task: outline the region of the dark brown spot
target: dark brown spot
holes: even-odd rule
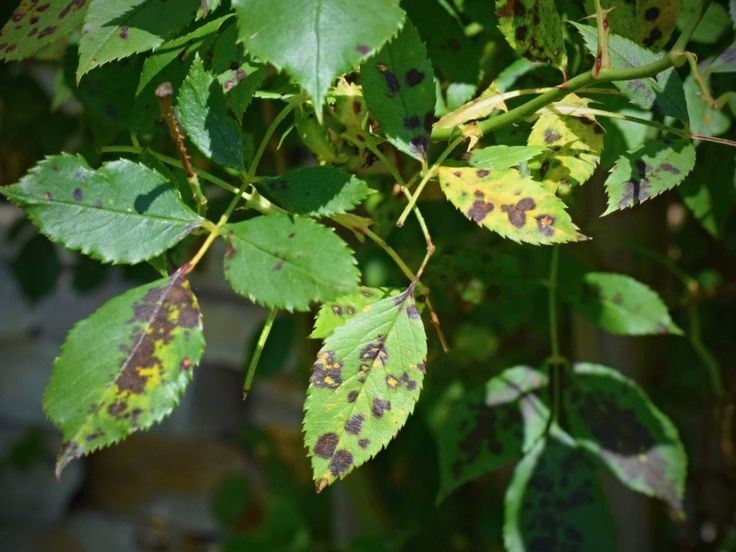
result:
[[[501,210],[506,213],[507,213],[509,221],[514,227],[519,228],[523,227],[526,222],[526,211],[536,209],[536,204],[533,199],[528,197],[522,199],[515,205],[506,204],[501,206]]]
[[[39,39],[50,35],[56,30],[56,26],[48,26],[39,32],[38,37]]]
[[[485,219],[489,213],[493,211],[495,207],[493,203],[487,202],[480,199],[474,201],[471,207],[466,214],[469,219],[472,220],[478,224],[481,224]]]
[[[644,39],[644,44],[648,47],[650,47],[656,43],[662,37],[662,33],[659,28],[655,27],[651,31],[649,35]]]
[[[281,261],[280,261],[273,266],[272,271],[279,271],[283,269],[284,265],[285,264]]]
[[[387,70],[382,73],[385,81],[389,91],[387,96],[392,97],[398,92],[400,87],[397,79],[393,72]],[[380,69],[380,63],[379,65],[379,71]]]
[[[554,234],[554,230],[553,226],[556,219],[550,215],[546,214],[542,214],[535,217],[538,229],[541,233],[548,237],[550,237]]]
[[[311,378],[311,382],[315,387],[324,388],[329,388],[333,389],[339,387],[342,383],[341,372],[342,374],[343,363],[336,360],[334,351],[325,351],[318,354],[317,360],[313,365],[313,372]]]
[[[347,400],[349,403],[353,403],[356,401],[358,394],[358,392],[356,391],[350,391],[347,396]]]
[[[664,164],[660,165],[660,169],[666,172],[668,172],[674,175],[678,175],[682,173],[681,172],[680,170],[669,163],[662,163]]]
[[[549,144],[557,141],[561,139],[562,137],[560,133],[554,129],[549,128],[544,131],[544,141]]]
[[[329,465],[331,474],[335,477],[337,477],[347,472],[353,464],[353,456],[348,450],[339,450],[334,455]]]
[[[126,40],[128,37],[128,33],[129,29],[128,26],[122,26],[120,30],[120,31],[119,35],[121,39]]]
[[[426,135],[423,135],[413,138],[410,142],[413,150],[417,152],[420,156],[426,159],[428,150],[429,140]]]
[[[193,363],[192,362],[189,358],[185,357],[180,363],[180,367],[181,371],[187,371],[192,368]]]
[[[434,113],[433,111],[429,111],[425,113],[423,121],[423,126],[427,133],[431,133],[434,122]]]
[[[356,45],[356,49],[360,54],[364,55],[368,54],[371,50],[372,49],[368,46],[359,44],[360,45]]]
[[[82,201],[83,199],[83,193],[81,189],[79,188],[75,188],[73,192],[73,199],[76,201]]]
[[[360,433],[365,417],[361,414],[355,414],[348,419],[345,425],[345,431],[352,434],[356,435]]]
[[[518,42],[523,42],[526,40],[527,34],[527,27],[523,25],[518,27],[517,27],[515,31],[515,37]]]
[[[477,177],[482,178],[484,178],[490,174],[490,171],[485,169],[480,169],[476,171],[476,173]]]
[[[118,419],[122,413],[127,409],[127,403],[123,401],[119,401],[109,405],[107,409],[108,414]]]
[[[343,314],[343,310],[341,306],[337,304],[334,304],[330,306],[333,313],[334,314],[338,316],[342,316]]]
[[[369,445],[370,441],[371,440],[365,439],[360,439],[358,443],[361,448],[364,449]]]
[[[373,400],[371,408],[372,414],[377,418],[382,418],[385,412],[386,411],[391,410],[391,405],[390,401],[375,397]]]
[[[337,434],[333,432],[329,433],[325,433],[319,437],[314,448],[314,454],[324,459],[330,459],[334,454],[339,438]]]
[[[415,67],[406,72],[405,77],[406,84],[411,87],[416,86],[422,82],[425,77],[424,73],[419,71]]]
[[[655,7],[651,7],[645,11],[645,17],[648,21],[652,21],[658,18],[660,13],[660,11],[658,7],[654,6]]]

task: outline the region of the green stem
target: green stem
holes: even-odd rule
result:
[[[265,321],[257,342],[256,347],[251,357],[244,382],[243,389],[243,399],[246,399],[252,388],[253,379],[263,351],[268,338],[273,326],[274,321],[277,313],[277,309],[271,309]]]

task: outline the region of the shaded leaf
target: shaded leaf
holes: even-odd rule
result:
[[[232,4],[239,19],[240,36],[248,52],[285,70],[308,94],[312,100],[320,121],[325,95],[337,76],[350,70],[380,47],[401,28],[405,15],[397,0],[374,0],[369,4],[357,4],[349,0],[272,0],[268,3],[257,0],[233,0]]]
[[[709,74],[720,73],[731,73],[736,72],[736,41],[730,45],[708,65],[707,70]]]
[[[343,240],[330,229],[310,219],[280,215],[260,216],[248,221],[226,225],[224,235],[231,244],[225,259],[225,276],[234,290],[255,302],[271,308],[303,311],[308,309],[311,302],[326,302],[357,289],[359,274],[353,254]]]
[[[0,193],[25,210],[33,222],[46,236],[70,249],[78,250],[105,262],[134,264],[156,256],[174,245],[202,224],[203,219],[184,204],[179,194],[163,175],[143,165],[124,159],[107,163],[97,170],[92,170],[80,156],[61,154],[46,159],[37,165],[17,184],[0,189]]]
[[[566,73],[567,59],[564,43],[562,20],[556,8],[556,3],[552,0],[496,0],[496,15],[498,19],[499,28],[508,42],[517,53],[530,60],[543,62],[556,66]]]
[[[196,13],[196,18],[198,19],[206,17],[220,6],[223,0],[200,0],[200,6]]]
[[[730,28],[729,23],[728,10],[719,2],[710,2],[701,19],[691,36],[691,42],[695,42],[703,44],[716,44]],[[695,11],[698,7],[698,3],[690,1],[684,1],[682,5],[680,16],[677,25],[681,32],[691,19]]]
[[[501,467],[518,458],[544,434],[549,414],[548,409],[532,392],[547,385],[547,379],[545,375],[531,368],[520,366],[505,370],[482,386],[469,391],[459,404],[452,405],[449,415],[438,429],[439,462],[441,481],[439,495],[440,501],[462,484]]]
[[[304,422],[305,444],[312,459],[313,477],[319,491],[339,478],[343,477],[378,453],[399,431],[413,410],[419,395],[425,374],[426,336],[421,318],[415,307],[412,287],[397,297],[389,297],[365,308],[327,338],[314,364],[306,401]]]
[[[87,11],[88,4],[83,0],[51,0],[41,3],[36,0],[21,0],[0,32],[0,60],[14,61],[29,57],[45,46],[66,37],[80,26]]]
[[[582,450],[577,447],[570,437],[555,427],[544,440],[540,440],[517,466],[505,496],[504,543],[509,552],[548,550],[568,550],[602,552],[616,550],[616,529],[595,473],[595,469]]]
[[[182,126],[193,143],[204,155],[216,163],[236,169],[241,168],[243,163],[242,154],[243,146],[241,129],[228,113],[224,93],[219,82],[205,70],[202,59],[196,55],[178,96],[178,102]]]
[[[280,176],[261,179],[256,184],[260,192],[267,198],[285,209],[301,214],[323,217],[346,212],[357,206],[372,192],[364,181],[340,168],[325,166],[323,167],[309,167],[292,170]]]
[[[692,75],[689,75],[685,81],[684,88],[689,116],[690,124],[690,131],[694,134],[699,134],[707,136],[717,136],[722,134],[729,130],[731,123],[730,118],[721,110],[714,109],[708,105],[702,96],[699,88]],[[706,77],[704,80],[708,87],[710,79]]]
[[[364,96],[370,111],[381,125],[381,132],[398,149],[419,160],[426,160],[434,116],[436,93],[433,70],[427,55],[425,46],[414,26],[407,22],[399,35],[388,43],[372,58],[361,66],[361,80]]]
[[[470,165],[478,168],[497,171],[501,171],[516,167],[520,164],[538,156],[546,150],[546,146],[514,146],[498,145],[474,150],[469,161]]]
[[[448,199],[470,220],[514,241],[535,244],[560,243],[585,239],[572,222],[563,202],[540,183],[521,175],[517,170],[493,171],[482,169],[440,167],[439,176],[441,187]]]
[[[402,290],[390,288],[380,288],[360,287],[358,291],[350,294],[339,297],[332,301],[321,306],[315,318],[314,328],[309,337],[323,339],[330,336],[334,331],[360,312],[365,308],[382,299],[398,295]]]
[[[682,514],[682,503],[686,474],[686,454],[674,425],[650,400],[639,386],[616,371],[600,365],[580,363],[574,366],[574,375],[570,378],[568,392],[565,401],[571,433],[582,446],[594,453],[623,484],[636,491],[665,500],[676,512]]]
[[[600,6],[604,9],[613,8],[608,15],[609,23],[613,32],[651,49],[658,50],[665,46],[676,26],[681,7],[681,0],[637,0],[633,2],[628,0],[602,0]],[[585,5],[587,14],[596,14],[596,9],[594,0],[586,0]]]
[[[571,303],[575,310],[605,330],[618,335],[639,335],[670,334],[682,335],[682,332],[672,320],[666,306],[657,293],[644,284],[624,274],[589,272],[560,284],[561,295]]]
[[[77,80],[92,69],[111,61],[124,58],[134,54],[151,50],[161,45],[187,25],[193,19],[200,0],[179,0],[175,9],[168,3],[157,0],[91,0],[79,44],[80,61],[77,71]]]
[[[695,166],[695,148],[689,140],[678,140],[676,141],[660,141],[652,142],[625,154],[618,159],[611,173],[605,182],[605,186],[608,197],[608,207],[604,215],[609,214],[615,211],[637,205],[679,185]]]
[[[204,350],[201,317],[197,301],[191,290],[184,269],[169,277],[133,289],[109,301],[89,317],[76,324],[68,335],[54,364],[52,375],[44,396],[44,409],[48,417],[62,430],[64,441],[57,460],[57,475],[74,459],[122,440],[135,431],[147,429],[167,416],[179,401]]]

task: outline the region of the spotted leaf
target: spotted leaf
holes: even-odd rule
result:
[[[358,291],[338,298],[321,306],[315,319],[314,329],[310,335],[311,338],[326,339],[339,327],[371,305],[385,298],[400,294],[402,290],[391,288],[380,288],[360,287]]]
[[[615,370],[599,365],[581,363],[575,365],[565,397],[566,410],[571,433],[583,447],[594,453],[623,484],[634,490],[666,501],[674,511],[682,514],[682,503],[686,474],[686,454],[675,427],[665,414],[658,409],[636,383],[626,378]]]
[[[84,74],[105,63],[130,56],[134,54],[151,50],[161,45],[183,28],[192,20],[201,0],[177,0],[175,10],[170,2],[158,0],[91,0],[83,28],[79,44],[79,54],[80,58],[76,76],[79,81]]]
[[[327,338],[314,364],[306,401],[304,422],[305,444],[312,459],[313,477],[319,491],[373,457],[396,435],[412,412],[419,395],[425,374],[426,336],[423,324],[414,302],[412,287],[399,296],[386,298],[366,307]]]
[[[35,0],[22,0],[0,32],[0,60],[10,61],[23,59],[31,56],[43,47],[51,43],[66,37],[80,27],[87,10],[89,1],[85,0],[49,0],[42,2]]]
[[[506,549],[510,552],[545,550],[576,550],[590,552],[605,552],[617,550],[615,525],[602,492],[593,464],[569,436],[553,426],[547,437],[539,441],[517,466],[505,497],[504,541]]]
[[[514,241],[535,244],[561,243],[586,239],[572,222],[563,202],[540,183],[529,177],[523,176],[516,170],[494,171],[483,169],[448,167],[440,167],[439,176],[441,187],[448,199],[470,220]]]
[[[688,140],[679,140],[674,142],[664,141],[652,142],[625,154],[619,158],[605,183],[608,200],[608,207],[604,215],[626,208],[637,205],[679,185],[694,167],[696,157],[694,145]]]
[[[361,81],[366,102],[370,111],[380,123],[382,134],[400,150],[419,160],[426,160],[430,136],[434,119],[434,109],[436,101],[436,92],[432,66],[427,56],[426,48],[413,25],[406,23],[400,34],[385,46],[372,58],[361,66]]]
[[[109,301],[89,317],[76,324],[68,335],[54,364],[52,375],[44,397],[44,408],[47,415],[62,431],[64,440],[57,462],[57,476],[72,460],[119,441],[136,431],[147,429],[167,416],[177,404],[191,378],[193,369],[198,363],[204,349],[200,309],[187,281],[186,270],[182,269],[170,277],[135,288]]]
[[[349,211],[358,205],[372,192],[364,181],[337,167],[321,166],[323,167],[307,167],[290,171],[278,177],[264,178],[256,183],[259,190],[265,197],[287,210],[301,214],[315,216],[329,216]]]
[[[482,169],[497,171],[501,171],[512,168],[516,168],[521,164],[542,154],[547,149],[546,145],[522,146],[516,146],[498,145],[474,150],[469,161],[470,165]]]
[[[202,224],[204,220],[184,204],[178,192],[162,174],[141,164],[123,159],[107,163],[97,170],[92,170],[82,157],[66,154],[48,157],[36,166],[17,184],[0,189],[0,193],[25,210],[33,222],[46,236],[70,249],[75,249],[105,262],[134,264],[155,257],[174,245]]]
[[[186,133],[198,149],[207,157],[218,164],[237,169],[241,168],[243,163],[243,147],[242,134],[239,124],[229,116],[225,95],[219,82],[205,70],[202,59],[196,55],[178,96],[178,100],[181,122]]]
[[[469,391],[459,404],[452,405],[450,413],[438,430],[439,461],[441,482],[439,494],[440,500],[461,485],[484,474],[504,466],[518,458],[539,439],[544,432],[549,416],[547,408],[532,392],[547,385],[547,379],[545,375],[531,368],[520,366],[506,370],[488,381],[486,385]]]
[[[496,15],[498,19],[499,28],[508,42],[517,53],[530,60],[548,63],[566,71],[567,59],[564,42],[562,20],[557,10],[555,0],[496,0]]]
[[[248,52],[285,70],[310,96],[320,121],[325,95],[337,76],[349,71],[377,50],[399,30],[406,14],[399,6],[398,0],[374,0],[368,4],[357,4],[351,0],[273,0],[266,2],[259,0],[233,0],[232,4],[239,19],[240,37]]]
[[[570,302],[575,310],[604,329],[612,333],[622,335],[641,335],[670,334],[682,335],[682,331],[672,320],[665,304],[657,293],[644,284],[624,274],[589,272],[575,276],[560,284],[561,295]]]
[[[224,233],[229,242],[230,248],[225,258],[225,276],[234,290],[255,302],[271,308],[303,311],[308,310],[311,302],[325,302],[356,290],[358,285],[359,273],[351,251],[342,239],[330,229],[310,219],[279,214],[267,216],[259,216],[248,221],[226,225]]]
[[[611,0],[601,0],[601,7],[605,9],[612,8],[608,15],[608,18],[612,31],[648,48],[658,50],[665,46],[675,28],[682,5],[681,0]],[[595,0],[585,0],[585,7],[588,14],[596,14]]]

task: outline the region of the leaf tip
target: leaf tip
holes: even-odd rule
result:
[[[58,483],[60,481],[63,470],[73,461],[79,458],[83,455],[83,450],[74,440],[64,442],[61,447],[58,454],[55,469],[55,477]]]
[[[322,492],[329,484],[329,482],[328,478],[324,477],[318,482],[316,482],[316,493],[318,494]]]

